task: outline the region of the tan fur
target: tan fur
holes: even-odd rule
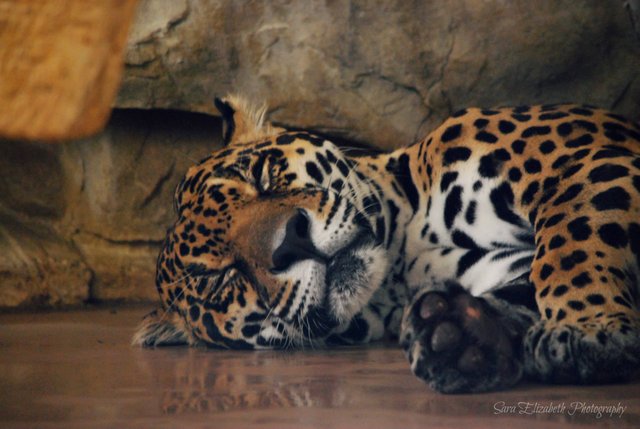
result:
[[[155,310],[147,314],[138,326],[130,344],[137,346],[150,346],[172,344],[185,344],[196,345],[197,341],[191,334],[183,318],[177,312],[160,310]],[[150,337],[154,340],[149,341]]]
[[[267,110],[267,106],[266,101],[258,105],[250,102],[241,96],[236,94],[229,94],[221,100],[230,105],[235,111],[233,119],[235,123],[235,130],[229,145],[245,143],[262,139],[268,138],[285,131],[284,128],[274,126],[270,123],[265,121]]]

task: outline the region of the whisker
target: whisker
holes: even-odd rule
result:
[[[175,151],[176,154],[179,155],[195,164],[196,164],[200,161],[199,160],[191,158],[189,155],[181,151]]]
[[[186,288],[181,288],[181,292],[179,294],[175,295],[173,299],[168,305],[166,309],[159,319],[160,322],[164,320],[172,309],[176,300],[177,300],[183,295]],[[170,286],[178,283],[183,281],[191,276],[191,273],[187,272],[184,276],[172,282],[167,284],[167,286]]]

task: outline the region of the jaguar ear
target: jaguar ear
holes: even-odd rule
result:
[[[233,135],[235,131],[235,126],[234,115],[235,111],[229,102],[225,101],[219,97],[215,97],[214,102],[216,107],[220,113],[223,121],[223,142],[226,147],[231,142]]]
[[[223,120],[223,140],[225,145],[230,145],[248,142],[266,138],[284,131],[283,128],[275,127],[265,121],[265,117],[267,109],[266,103],[259,106],[254,106],[241,97],[234,95],[229,95],[223,98],[215,98],[214,103],[221,115]]]

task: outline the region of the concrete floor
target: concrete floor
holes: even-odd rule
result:
[[[490,394],[446,396],[434,393],[412,376],[401,350],[392,345],[374,345],[369,347],[287,352],[237,352],[170,348],[147,350],[130,347],[128,343],[134,327],[148,308],[129,308],[33,314],[6,314],[0,316],[0,428],[141,428],[200,427],[233,428],[255,427],[268,428],[398,428],[453,427],[555,428],[573,426],[640,427],[640,383],[591,387],[524,385],[510,391]],[[619,406],[618,413],[598,416],[596,407]],[[576,403],[585,404],[582,409],[574,410]]]

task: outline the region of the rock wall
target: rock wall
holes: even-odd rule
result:
[[[15,142],[0,142],[0,277],[0,307],[57,306],[77,304],[88,301],[139,300],[157,299],[154,284],[155,260],[167,227],[174,221],[172,201],[173,191],[187,168],[219,145],[220,127],[219,120],[201,115],[164,111],[132,111],[115,111],[106,131],[92,138],[55,146],[35,143]]]
[[[507,1],[455,0],[404,1],[392,0],[360,1],[216,0],[143,0],[128,46],[125,75],[117,106],[145,108],[169,108],[212,113],[212,96],[234,91],[270,103],[272,119],[285,125],[309,128],[387,148],[404,145],[418,138],[454,110],[471,105],[488,106],[571,101],[600,105],[638,119],[640,112],[640,34],[634,32],[638,1],[608,0],[511,0]]]

